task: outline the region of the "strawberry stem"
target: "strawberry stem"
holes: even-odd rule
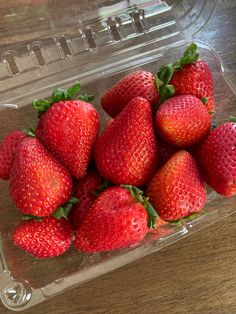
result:
[[[148,214],[148,227],[151,229],[156,228],[156,221],[158,217],[158,216],[155,210],[151,204],[151,203],[148,202],[148,197],[144,197],[143,195],[143,191],[138,188],[134,186],[128,185],[121,185],[121,186],[129,191],[133,197],[135,199],[144,206]]]

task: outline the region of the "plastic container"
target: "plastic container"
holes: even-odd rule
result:
[[[30,103],[33,98],[48,97],[54,87],[67,87],[77,80],[81,81],[84,91],[96,95],[95,105],[103,122],[106,116],[101,109],[99,100],[104,91],[126,73],[138,68],[155,71],[163,64],[176,59],[182,52],[187,43],[192,41],[194,36],[206,23],[210,17],[217,1],[150,1],[146,0],[126,1],[108,1],[100,0],[87,2],[83,5],[72,1],[41,1],[28,6],[19,1],[9,2],[8,9],[4,8],[1,30],[0,89],[0,139],[13,130],[34,126],[37,117]],[[206,207],[201,216],[190,222],[175,226],[169,224],[162,228],[162,232],[149,236],[137,247],[114,252],[97,254],[80,254],[72,248],[67,253],[60,257],[44,260],[35,259],[13,245],[11,239],[11,231],[20,219],[7,192],[8,183],[0,180],[0,209],[2,213],[0,223],[0,290],[2,302],[11,310],[19,311],[30,307],[60,293],[65,290],[158,250],[235,212],[236,206],[236,197],[228,198],[223,197],[210,190]],[[198,43],[201,57],[207,61],[213,72],[215,84],[215,94],[217,105],[217,118],[222,121],[229,115],[232,102],[236,100],[236,90],[227,77],[220,59],[215,51],[205,43]]]

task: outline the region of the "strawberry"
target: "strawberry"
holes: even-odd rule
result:
[[[209,112],[214,112],[215,108],[214,97],[214,89],[212,72],[206,62],[202,60],[198,60],[197,45],[193,43],[186,48],[182,57],[177,61],[171,64],[162,67],[157,75],[160,80],[166,84],[170,84],[174,87],[176,95],[193,95],[201,99],[204,98],[206,99],[206,107]]]
[[[195,161],[189,152],[181,150],[176,153],[167,161],[163,167],[158,170],[148,185],[146,194],[149,198],[149,200],[154,207],[159,216],[166,221],[174,221],[188,216],[194,213],[198,213],[203,207],[206,201],[206,194],[203,180],[201,178]]]
[[[113,118],[115,118],[133,98],[138,97],[142,97],[148,100],[153,108],[158,99],[158,93],[157,89],[155,85],[155,75],[149,72],[143,70],[139,70],[134,72],[130,73],[125,76],[117,83],[103,95],[101,103],[104,110]]]
[[[59,219],[59,220],[51,216],[50,217],[46,217],[39,221],[35,221],[34,219],[26,220],[21,221],[17,227],[14,231],[12,235],[13,243],[30,254],[36,257],[40,258],[44,258],[62,255],[66,251],[68,250],[72,242],[72,230],[69,221],[64,218]]]
[[[157,147],[152,118],[152,113],[150,104],[145,98],[137,97],[132,100],[116,118],[112,122],[109,127],[107,127],[102,135],[96,141],[94,149],[94,156],[98,171],[105,179],[115,184],[127,184],[141,186],[145,184],[150,178],[156,167],[157,161]]]
[[[81,225],[86,214],[89,209],[92,205],[96,198],[95,192],[102,183],[101,179],[98,174],[94,171],[92,172],[88,172],[85,177],[78,182],[75,188],[75,192],[74,194],[79,200],[79,202],[73,205],[72,209],[68,217],[72,225],[74,230],[78,229],[79,225]]]
[[[170,82],[174,87],[177,95],[186,94],[190,94],[195,96],[201,99],[203,98],[207,98],[206,107],[210,113],[215,111],[214,92],[213,77],[210,69],[206,62],[202,60],[197,61],[193,63],[194,64],[185,65],[182,70],[175,72]]]
[[[195,156],[197,160],[204,179],[216,192],[225,196],[231,196],[236,194],[236,123],[231,122],[227,122],[213,129],[203,143],[201,143],[196,150]]]
[[[17,147],[22,140],[26,138],[26,136],[23,132],[19,131],[14,131],[5,137],[0,145],[0,178],[5,179],[3,180],[8,180],[10,175],[10,170],[15,157]]]
[[[178,95],[170,98],[160,105],[156,113],[155,120],[157,131],[163,140],[172,145],[182,148],[191,146],[195,144],[204,138],[210,130],[211,126],[211,119],[208,111],[201,101],[197,97],[189,95]]]
[[[36,129],[36,135],[41,142],[52,152],[54,156],[62,162],[66,166],[73,176],[79,179],[85,176],[86,172],[92,153],[92,148],[97,136],[100,127],[98,114],[95,108],[88,102],[81,100],[73,100],[74,95],[80,87],[80,85],[74,85],[71,89],[65,90],[57,90],[53,92],[52,100],[51,103],[44,101],[34,101],[33,104],[36,109],[41,113],[40,120]]]
[[[136,245],[143,239],[149,230],[149,226],[151,228],[155,226],[156,217],[156,213],[147,202],[147,199],[142,197],[142,193],[139,189],[130,186],[125,188],[116,186],[114,187],[109,187],[99,195],[88,212],[82,224],[77,231],[74,244],[77,250],[85,252],[98,252],[119,249]]]
[[[29,215],[33,215],[38,217],[50,215],[60,205],[67,201],[72,192],[72,181],[70,175],[63,165],[53,157],[39,141],[35,138],[28,137],[19,144],[14,162],[10,174],[10,184],[9,188],[10,194],[17,208],[23,213]]]

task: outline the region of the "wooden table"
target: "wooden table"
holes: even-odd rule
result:
[[[103,276],[88,283],[82,285],[24,312],[28,314],[86,314],[104,313],[115,314],[149,314],[153,313],[164,314],[236,314],[236,215],[233,215],[217,223],[160,251]],[[236,85],[236,1],[225,1],[221,0],[217,6],[212,18],[202,31],[198,34],[198,38],[206,41],[217,50],[224,59],[226,67],[231,70],[231,78]],[[0,314],[7,314],[12,313],[0,304]]]

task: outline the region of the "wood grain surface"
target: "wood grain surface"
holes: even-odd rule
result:
[[[121,268],[68,291],[56,297],[25,311],[24,314],[106,314],[193,314],[236,314],[236,215],[234,214],[164,249]],[[212,46],[223,59],[225,68],[229,73],[230,80],[236,85],[236,1],[222,0],[218,3],[212,18],[204,28],[196,37]],[[6,314],[12,313],[0,303],[0,314]],[[6,1],[0,0],[1,8]],[[233,110],[236,114],[236,104],[232,103],[235,107]]]

